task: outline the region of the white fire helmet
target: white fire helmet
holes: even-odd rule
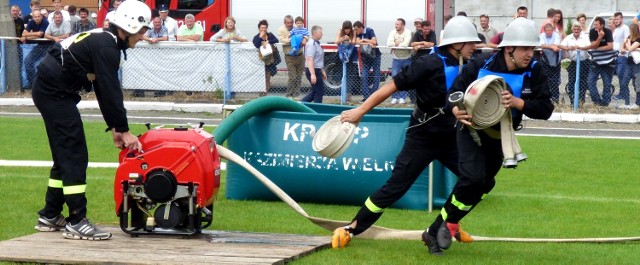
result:
[[[122,2],[122,3],[115,12],[114,19],[109,22],[114,24],[123,30],[130,34],[136,34],[144,27],[148,28],[151,20],[151,11],[147,5],[137,0],[130,0]]]

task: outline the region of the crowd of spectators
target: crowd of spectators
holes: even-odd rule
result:
[[[570,26],[570,32],[563,29],[565,20],[562,10],[551,8],[547,10],[547,18],[540,26],[540,53],[539,60],[550,79],[552,100],[557,103],[561,100],[561,92],[567,92],[573,105],[574,87],[578,81],[579,104],[584,103],[587,91],[594,105],[608,106],[613,102],[617,102],[615,106],[627,109],[639,109],[638,104],[631,102],[629,84],[633,81],[633,91],[640,91],[640,82],[635,82],[640,73],[635,63],[630,57],[634,41],[629,25],[625,25],[621,11],[608,18],[595,18],[593,28],[588,28],[586,14],[577,14]],[[51,43],[61,41],[74,34],[94,29],[96,25],[86,8],[78,8],[72,5],[63,7],[62,0],[52,0],[54,10],[41,9],[40,0],[31,0],[29,13],[23,16],[19,6],[11,6],[11,12],[16,28],[16,35],[24,44],[35,44],[25,59],[25,70],[28,81],[35,75],[35,66]],[[337,33],[335,42],[339,47],[338,58],[347,64],[348,83],[347,100],[351,100],[351,94],[359,92],[363,94],[363,101],[378,88],[381,79],[380,66],[381,54],[375,30],[358,21],[345,20]],[[303,49],[311,36],[303,18],[287,15],[275,35],[262,30],[253,38],[257,46],[278,42],[282,45],[284,58],[288,72],[287,96],[298,99],[305,62]],[[407,29],[405,19],[399,17],[395,22],[395,28],[386,37],[385,45],[390,47],[392,59],[391,74],[395,75],[419,56],[427,54],[440,42],[443,34],[434,32],[430,21],[417,18],[413,20],[415,29]],[[168,5],[158,5],[158,16],[152,19],[151,30],[147,31],[143,40],[153,44],[163,41],[203,41],[204,30],[191,13],[184,16],[184,24],[179,27],[177,21],[169,16]],[[499,32],[491,23],[491,18],[485,14],[480,14],[476,25],[478,36],[482,41],[477,47],[497,48],[502,39],[503,32]],[[248,38],[236,28],[236,20],[230,15],[224,22],[224,27],[215,33],[208,41],[215,42],[247,42]],[[415,95],[400,90],[392,96],[391,104],[415,103]],[[562,61],[568,62],[566,69],[569,78],[565,88],[561,88]],[[270,86],[268,78],[277,72],[276,66],[270,61],[272,65],[265,65],[268,92]],[[122,0],[115,0],[113,4],[114,10],[108,13],[104,22],[105,28]],[[524,6],[519,6],[514,17],[528,17],[528,9]],[[618,95],[613,95],[616,89],[612,82],[615,75],[618,79],[619,88]],[[22,90],[29,89],[31,84],[27,81]],[[602,87],[598,89],[597,82],[602,78]],[[159,91],[154,96],[163,96],[165,92]],[[261,26],[268,26],[268,22],[263,19]],[[456,15],[467,16],[466,12],[462,11]],[[444,24],[453,16],[445,16]],[[580,65],[580,73],[575,72]],[[357,83],[353,77],[358,77]]]

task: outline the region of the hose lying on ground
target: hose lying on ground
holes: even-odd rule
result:
[[[247,162],[230,150],[218,144],[217,149],[221,157],[230,161],[236,163],[244,168],[252,174],[279,198],[299,214],[318,226],[327,230],[332,231],[336,228],[349,224],[349,221],[341,221],[322,218],[311,216],[294,200],[274,183]],[[640,237],[597,238],[568,238],[564,239],[558,238],[518,238],[498,237],[472,236],[473,241],[490,241],[513,242],[554,242],[558,243],[562,242],[567,243],[586,242],[600,243],[609,242],[640,241]],[[400,230],[377,226],[374,225],[363,233],[357,236],[358,238],[379,239],[393,239],[420,240],[423,230]]]

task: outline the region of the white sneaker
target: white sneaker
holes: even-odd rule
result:
[[[394,98],[392,98],[391,103],[392,104],[397,104],[398,103],[398,99]]]
[[[634,103],[635,104],[628,105],[628,108],[626,109],[632,110],[636,110],[640,108],[640,106],[638,106],[638,105]]]
[[[104,240],[109,239],[113,236],[111,233],[98,228],[88,220],[84,218],[75,225],[71,225],[71,223],[67,222],[63,236],[69,239],[97,240]]]
[[[399,99],[398,103],[401,104],[405,104],[405,99]]]

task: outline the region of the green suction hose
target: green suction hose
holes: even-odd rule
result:
[[[316,113],[314,110],[296,101],[284,97],[274,96],[266,96],[251,101],[234,111],[220,123],[213,133],[214,138],[218,144],[222,144],[231,134],[235,130],[243,123],[252,117],[266,112],[275,111],[286,111],[308,113]]]

